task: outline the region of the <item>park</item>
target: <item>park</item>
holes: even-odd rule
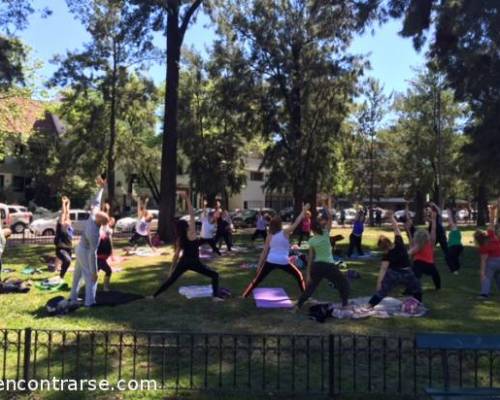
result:
[[[491,1],[383,0],[0,0],[0,399],[305,399],[500,399],[500,135],[498,117],[500,106],[500,4]]]

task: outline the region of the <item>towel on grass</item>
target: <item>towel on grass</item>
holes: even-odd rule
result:
[[[252,293],[258,308],[293,308],[293,303],[286,292],[283,288],[255,288]]]

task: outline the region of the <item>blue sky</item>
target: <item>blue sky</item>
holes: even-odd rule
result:
[[[400,21],[392,21],[380,27],[376,27],[374,35],[367,33],[355,39],[351,47],[351,52],[358,54],[367,54],[371,64],[372,68],[367,74],[380,80],[388,94],[394,91],[404,91],[407,86],[407,81],[412,78],[413,74],[412,68],[422,65],[424,61],[424,54],[415,52],[410,39],[401,38],[397,33],[400,26]],[[36,7],[49,6],[53,13],[46,20],[37,15],[31,17],[28,29],[19,33],[21,37],[32,49],[34,58],[43,62],[43,67],[41,71],[41,78],[49,78],[56,67],[48,62],[56,54],[62,54],[68,49],[78,49],[88,39],[88,35],[79,22],[69,13],[65,0],[35,0]],[[202,52],[214,40],[214,33],[212,28],[206,26],[209,22],[207,17],[200,15],[195,24],[190,27],[185,38],[185,45],[191,46]],[[153,66],[148,73],[157,83],[164,81],[164,66]],[[162,37],[157,37],[158,46],[162,46],[164,41]]]

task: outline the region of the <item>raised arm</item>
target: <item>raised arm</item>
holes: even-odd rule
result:
[[[436,242],[436,235],[437,217],[437,212],[433,209],[432,213],[431,214],[431,232],[430,230],[431,242],[434,246]]]
[[[207,212],[207,208],[208,204],[207,200],[203,200],[203,205],[202,212],[201,214],[202,218],[206,218],[208,214]]]
[[[492,231],[495,231],[495,227],[497,216],[497,206],[496,204],[490,206],[490,211],[488,229]]]
[[[328,232],[330,233],[333,221],[333,217],[328,207],[324,207],[323,209],[326,215],[327,219]]]
[[[185,194],[183,191],[182,196],[186,202],[187,207],[189,216],[189,218],[188,225],[189,223],[188,232],[188,239],[191,240],[195,240],[196,238],[196,233],[195,216],[191,201],[189,197],[186,192]]]
[[[395,218],[394,214],[391,211],[390,213],[390,219],[394,233],[397,236],[401,236],[401,232],[398,223]]]
[[[299,225],[305,216],[306,212],[310,209],[310,204],[308,203],[304,205],[301,213],[295,220],[292,225],[285,230],[284,231],[285,234],[290,235],[292,234]]]
[[[104,187],[106,183],[105,179],[104,181],[100,176],[96,179],[96,183],[99,188],[99,189],[96,195],[91,204],[91,213],[93,220],[95,217],[96,213],[100,211],[101,210],[103,191],[104,193]]]

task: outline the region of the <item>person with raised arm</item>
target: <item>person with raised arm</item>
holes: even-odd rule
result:
[[[353,225],[352,231],[349,237],[349,246],[346,255],[348,258],[352,257],[354,250],[356,250],[358,256],[363,256],[364,254],[362,247],[362,238],[364,230],[365,215],[366,215],[364,211],[360,209],[357,213]]]
[[[326,279],[332,283],[338,290],[344,307],[348,306],[348,301],[350,286],[346,277],[334,263],[330,238],[330,232],[333,219],[327,208],[324,208],[321,216],[316,219],[312,220],[312,228],[313,236],[308,240],[309,249],[306,280],[307,282],[305,291],[298,300],[296,307],[300,309],[306,300],[310,298],[322,280]]]
[[[135,230],[132,236],[129,241],[129,244],[132,245],[134,250],[135,250],[140,242],[145,242],[149,246],[151,250],[156,251],[156,249],[153,245],[151,239],[151,224],[154,218],[153,214],[147,208],[149,200],[147,197],[143,199],[137,197],[137,218],[135,226]]]
[[[63,280],[72,260],[72,249],[73,247],[72,242],[74,233],[70,216],[70,202],[69,197],[63,196],[60,203],[62,203],[60,216],[57,222],[54,242],[56,249],[56,256],[61,262],[60,279]]]
[[[446,262],[449,268],[448,253],[448,243],[447,239],[446,232],[443,226],[442,219],[441,209],[433,202],[429,202],[429,206],[431,210],[428,216],[429,218],[429,224],[428,231],[430,232],[432,228],[432,212],[434,212],[436,216],[435,224],[436,226],[436,233],[435,244],[439,244],[443,253]]]
[[[181,220],[177,221],[176,226],[176,234],[175,251],[169,275],[167,279],[154,294],[152,297],[155,298],[165,291],[181,277],[186,271],[193,271],[210,278],[212,282],[212,293],[214,301],[223,300],[219,296],[219,274],[215,271],[202,263],[199,258],[199,247],[201,242],[197,237],[195,223],[195,217],[193,208],[189,198],[185,193],[181,193],[186,202],[189,214],[189,221]]]
[[[475,232],[474,237],[475,241],[479,248],[480,260],[480,277],[481,291],[478,299],[488,299],[490,295],[492,281],[495,280],[497,285],[498,290],[500,290],[500,240],[495,232],[495,224],[497,216],[497,205],[489,206],[489,224],[486,232],[479,230]]]
[[[448,216],[449,231],[448,236],[448,261],[447,263],[450,269],[453,274],[458,275],[458,272],[461,266],[460,261],[460,257],[463,251],[462,239],[461,232],[458,228],[457,223],[454,216],[453,210],[451,208],[447,210]]]
[[[413,270],[416,277],[420,280],[423,274],[431,276],[436,289],[437,290],[441,290],[441,280],[440,275],[435,263],[434,254],[434,244],[436,241],[437,217],[436,211],[434,209],[431,211],[430,232],[425,229],[417,229],[410,242],[411,246],[409,253],[410,256],[413,260]]]
[[[101,211],[101,205],[104,188],[106,181],[100,176],[96,179],[96,183],[99,188],[98,192],[91,204],[91,214],[85,225],[80,241],[76,249],[76,261],[70,299],[75,304],[78,300],[78,296],[80,281],[83,279],[85,286],[85,293],[84,306],[89,307],[95,305],[95,300],[98,274],[97,251],[100,239],[100,227],[109,224],[109,217],[106,212]]]
[[[269,234],[266,239],[263,250],[261,254],[257,268],[257,273],[255,278],[248,286],[243,293],[242,297],[247,297],[273,270],[281,270],[293,276],[296,280],[302,293],[305,289],[305,284],[302,274],[298,268],[289,262],[290,237],[301,222],[310,208],[310,204],[305,204],[301,213],[292,224],[288,228],[284,229],[282,225],[282,221],[280,217],[276,216],[271,219],[269,226]]]
[[[208,203],[205,199],[202,206],[204,206],[202,211],[201,218],[200,245],[208,244],[211,248],[214,253],[221,255],[220,251],[217,247],[215,237],[217,227],[215,218],[216,214],[215,211],[207,209]]]
[[[377,283],[377,292],[373,295],[369,301],[368,308],[372,308],[379,304],[397,285],[404,285],[407,292],[420,302],[422,301],[422,291],[420,282],[415,275],[411,267],[410,259],[406,248],[397,222],[393,214],[390,216],[395,237],[393,242],[386,235],[381,235],[378,240],[378,248],[383,251],[383,255]]]

